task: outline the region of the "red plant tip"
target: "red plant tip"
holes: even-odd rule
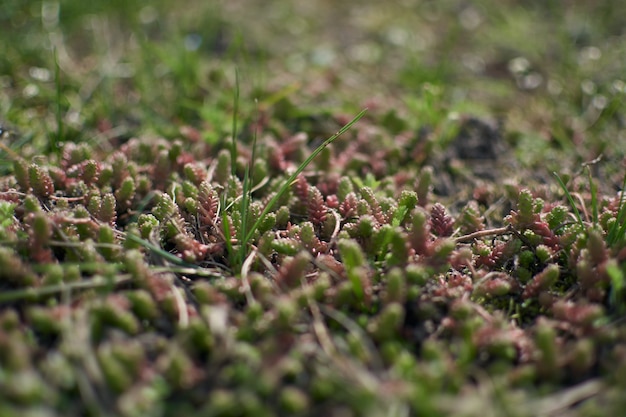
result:
[[[303,204],[308,201],[309,193],[309,185],[305,177],[301,174],[300,174],[293,185],[294,189],[294,193],[298,199]]]
[[[330,208],[337,209],[339,206],[339,201],[338,197],[334,194],[330,195],[329,194],[326,198],[326,205]]]
[[[433,233],[438,236],[443,237],[447,237],[452,235],[454,230],[453,228],[454,224],[454,221],[451,216],[449,216],[446,209],[443,205],[439,203],[435,203],[431,209],[430,226]]]
[[[307,205],[307,209],[309,220],[314,224],[318,226],[322,224],[326,220],[327,216],[328,207],[324,204],[324,200],[320,191],[316,187],[312,186],[309,189]]]
[[[345,200],[341,203],[339,207],[339,211],[343,219],[349,219],[357,215],[358,199],[354,192],[349,192],[346,196]]]

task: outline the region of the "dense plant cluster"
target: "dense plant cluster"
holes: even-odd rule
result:
[[[44,1],[1,0],[0,9],[0,416],[346,416],[584,417],[621,416],[626,408],[626,205],[625,41],[623,2],[535,2],[486,0],[318,2],[242,0],[169,2],[132,0]]]
[[[244,148],[236,162],[240,170],[251,163],[252,190],[244,190],[243,177],[229,171],[233,155],[184,138],[175,141],[132,139],[105,156],[85,144],[67,143],[58,158],[14,159],[14,174],[3,178],[0,205],[2,212],[0,361],[3,411],[15,411],[28,404],[46,404],[67,414],[172,415],[199,407],[205,415],[326,415],[347,407],[356,415],[380,415],[398,407],[414,414],[445,412],[440,396],[456,393],[485,369],[507,387],[571,386],[626,367],[622,325],[625,304],[624,273],[624,197],[589,194],[573,206],[545,201],[559,201],[545,189],[508,189],[510,213],[494,228],[487,228],[484,205],[472,199],[453,212],[432,195],[433,168],[422,168],[410,183],[410,171],[396,173],[399,183],[373,175],[364,183],[344,174],[375,166],[377,155],[348,163],[330,144],[327,155],[297,176],[278,200],[272,200],[302,156],[289,150],[294,137],[304,138],[298,147],[306,149],[306,134],[272,138],[272,148],[260,142],[255,162]],[[246,242],[240,199],[249,192],[248,218],[257,220],[270,201],[276,201]],[[593,204],[595,216],[582,219],[580,211]],[[351,135],[366,136],[369,128],[357,126]]]

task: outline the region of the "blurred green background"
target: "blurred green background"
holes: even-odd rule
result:
[[[62,123],[63,140],[98,140],[107,129],[126,136],[150,132],[168,137],[175,136],[183,124],[202,129],[204,139],[217,143],[229,130],[236,67],[242,94],[242,119],[254,111],[255,99],[270,110],[288,96],[289,105],[303,112],[353,113],[366,106],[373,112],[393,109],[403,128],[431,127],[465,115],[485,117],[502,122],[517,159],[524,166],[569,170],[602,154],[611,177],[619,172],[625,152],[624,105],[626,62],[626,3],[619,1],[428,1],[406,0],[389,3],[368,0],[359,2],[309,1],[188,1],[183,4],[172,1],[31,1],[5,0],[0,6],[0,115],[5,125],[19,132],[10,142],[28,155],[48,149],[46,143]],[[278,117],[288,117],[294,114],[277,112]]]

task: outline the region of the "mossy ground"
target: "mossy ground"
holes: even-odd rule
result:
[[[167,1],[5,1],[0,6],[0,135],[0,415],[245,416],[249,415],[356,416],[618,416],[624,407],[626,360],[626,207],[621,192],[625,179],[626,7],[620,2],[423,1],[338,3],[334,2],[190,1],[183,6]],[[367,113],[331,143],[324,143],[365,108]]]

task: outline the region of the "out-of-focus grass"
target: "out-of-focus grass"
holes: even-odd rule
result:
[[[66,140],[94,140],[109,125],[129,136],[139,130],[174,136],[182,123],[206,124],[226,134],[229,125],[230,91],[234,82],[234,65],[242,71],[242,87],[251,92],[245,104],[299,82],[295,104],[356,111],[366,104],[411,114],[417,128],[433,122],[432,115],[416,112],[407,102],[424,97],[424,85],[435,85],[443,91],[437,99],[446,107],[437,117],[455,117],[458,113],[502,118],[517,158],[525,167],[547,166],[550,170],[573,169],[581,162],[602,155],[613,163],[625,156],[624,118],[625,6],[616,1],[590,2],[499,2],[486,0],[470,3],[459,1],[426,2],[409,0],[382,5],[370,0],[353,5],[319,0],[305,3],[290,1],[271,3],[255,1],[209,2],[192,1],[180,8],[167,1],[94,1],[87,5],[77,1],[24,2],[9,0],[0,5],[3,54],[0,58],[1,86],[0,113],[5,121],[32,133],[35,149],[45,149],[44,140],[58,130],[50,106],[57,106],[54,85],[54,54],[56,50],[60,67],[62,121]],[[211,132],[205,139],[216,143],[220,135]],[[571,165],[563,167],[563,155],[570,155]]]
[[[9,0],[0,5],[0,41],[3,51],[0,61],[1,86],[0,111],[4,124],[15,128],[32,139],[25,150],[20,142],[24,156],[46,149],[46,143],[59,129],[53,108],[61,108],[63,139],[71,141],[98,141],[104,135],[128,137],[141,131],[174,136],[182,123],[197,124],[207,115],[206,108],[230,110],[221,91],[229,88],[231,66],[223,57],[229,53],[228,26],[221,20],[219,4],[196,2],[180,9],[167,2],[113,1],[95,1],[88,4],[76,1],[62,1],[24,2]],[[206,118],[206,123],[221,123],[228,118],[214,113]],[[55,56],[59,65],[59,96],[56,91]]]
[[[323,72],[339,78],[347,96],[365,99],[379,98],[379,102],[401,107],[409,99],[421,96],[425,82],[441,87],[450,111],[500,117],[511,134],[510,141],[517,146],[516,156],[527,168],[547,165],[552,169],[573,169],[582,161],[592,159],[601,154],[613,163],[624,157],[624,66],[626,50],[625,27],[626,5],[616,1],[590,2],[500,2],[484,0],[475,2],[451,1],[431,2],[406,0],[381,6],[380,2],[365,1],[353,6],[324,1],[280,3],[268,6],[263,2],[231,2],[227,7],[232,20],[246,27],[292,73],[309,73],[312,84]],[[568,155],[571,165],[563,167],[563,155]],[[264,19],[249,19],[253,14],[262,14]],[[425,115],[415,114],[418,125]]]

